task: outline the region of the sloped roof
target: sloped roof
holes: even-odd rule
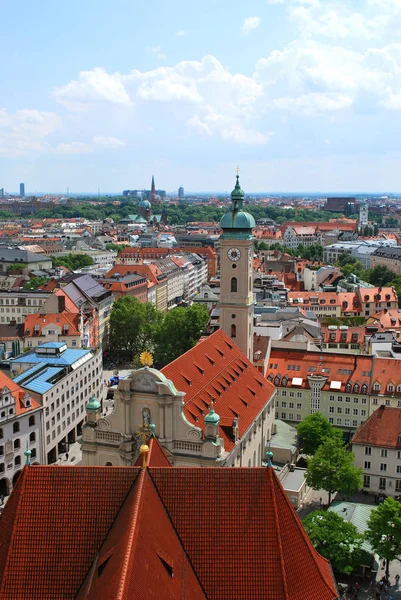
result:
[[[358,429],[352,440],[352,444],[359,444],[391,448],[396,449],[401,449],[401,443],[397,440],[401,434],[401,408],[389,407],[383,405],[376,409],[372,414]]]
[[[315,551],[273,470],[261,468],[233,469],[197,468],[75,467],[32,466],[24,469],[0,518],[0,599],[83,600],[141,600],[145,598],[177,600],[277,600],[336,600],[337,594],[329,563]]]
[[[4,373],[0,371],[0,390],[6,387],[9,389],[16,402],[15,407],[16,415],[18,416],[22,414],[27,413],[32,410],[39,408],[41,406],[34,398],[30,398],[30,407],[25,407],[23,400],[27,393],[26,390],[22,389],[15,381],[10,378]]]
[[[61,329],[61,334],[68,336],[79,336],[79,315],[75,313],[66,312],[51,314],[38,314],[36,313],[25,316],[24,333],[25,337],[35,337],[42,334],[42,330],[48,328],[52,325]],[[68,331],[63,331],[63,326],[68,326]],[[39,328],[35,332],[35,325]]]
[[[234,446],[234,439],[232,435],[232,422],[235,417],[239,417],[239,435],[243,435],[266,404],[275,390],[274,386],[261,374],[223,330],[220,329],[162,369],[162,373],[175,384],[176,388],[185,394],[184,412],[187,419],[203,428],[203,420],[211,404],[220,417],[219,435],[224,439],[225,450],[230,451]]]

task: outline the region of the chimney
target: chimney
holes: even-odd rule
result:
[[[60,313],[64,311],[65,309],[65,297],[64,295],[60,295],[59,297],[58,295],[58,312]]]

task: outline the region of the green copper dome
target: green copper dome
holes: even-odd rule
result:
[[[219,415],[215,412],[213,407],[211,407],[208,414],[206,416],[203,423],[207,424],[218,425],[220,420],[220,419]]]
[[[151,208],[151,203],[147,200],[145,199],[140,201],[138,206],[142,208],[149,209]]]
[[[255,221],[252,215],[242,210],[243,206],[244,193],[240,186],[239,179],[239,174],[235,177],[237,178],[235,187],[231,194],[231,198],[232,204],[230,212],[227,212],[222,218],[220,222],[220,227],[224,230],[252,230],[255,226]]]
[[[94,395],[90,398],[90,401],[86,404],[86,408],[85,406],[87,412],[95,412],[101,408],[101,403],[96,399]]]

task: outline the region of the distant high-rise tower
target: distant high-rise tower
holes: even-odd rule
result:
[[[151,193],[150,197],[150,201],[151,203],[155,203],[156,201],[156,191],[154,179],[154,176],[152,176]]]
[[[25,185],[24,183],[20,183],[20,194],[18,194],[22,197],[25,197]]]
[[[178,195],[179,199],[183,199],[184,197],[184,189],[182,186],[178,188]]]
[[[361,204],[360,206],[359,219],[359,228],[360,230],[364,228],[365,226],[369,224],[368,213],[368,208],[367,204]]]

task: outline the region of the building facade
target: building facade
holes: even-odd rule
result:
[[[75,442],[81,431],[85,418],[85,406],[93,395],[100,399],[103,382],[102,353],[89,350],[77,349],[69,349],[66,344],[49,342],[37,347],[34,351],[24,355],[12,361],[10,366],[15,382],[42,406],[44,411],[43,424],[43,462],[50,464],[56,462],[61,452],[67,452],[69,444]]]
[[[39,464],[44,462],[42,432],[42,406],[25,390],[4,374],[0,372],[0,495],[5,496],[9,495],[21,472],[25,463],[24,451],[29,450],[32,463]]]

